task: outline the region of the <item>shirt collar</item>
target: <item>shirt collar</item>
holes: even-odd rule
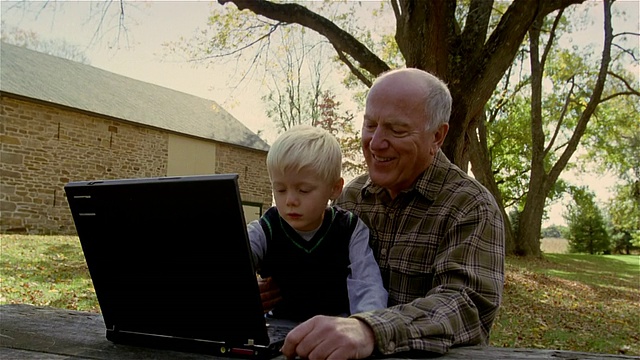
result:
[[[444,184],[448,169],[451,163],[441,150],[438,150],[431,165],[421,174],[411,188],[403,191],[405,193],[413,191],[417,191],[421,195],[430,200],[434,200]],[[384,188],[373,183],[370,177],[368,177],[362,188],[362,196],[365,197],[370,194],[371,195],[378,196],[386,192]]]

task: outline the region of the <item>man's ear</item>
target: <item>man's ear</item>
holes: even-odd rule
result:
[[[441,148],[448,132],[449,127],[449,123],[444,123],[439,126],[439,128],[435,131],[434,136],[434,143],[437,147],[436,151],[440,148]]]
[[[335,182],[332,188],[331,196],[330,199],[332,200],[336,200],[334,199],[338,198],[342,191],[344,184],[344,180],[345,179],[341,178],[339,180]]]

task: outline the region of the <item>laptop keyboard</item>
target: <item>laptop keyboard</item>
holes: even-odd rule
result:
[[[291,327],[274,325],[270,324],[267,328],[267,332],[270,339],[272,343],[278,341],[285,340],[286,336],[291,329]]]

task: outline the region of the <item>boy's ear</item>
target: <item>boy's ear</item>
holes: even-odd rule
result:
[[[331,200],[335,200],[341,193],[344,185],[344,180],[345,179],[341,178],[333,185],[331,195]]]

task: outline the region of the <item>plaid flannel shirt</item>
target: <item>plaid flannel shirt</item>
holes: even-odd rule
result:
[[[368,175],[360,176],[349,183],[334,204],[357,213],[370,229],[370,243],[381,270],[385,287],[389,293],[389,308],[352,315],[369,324],[375,333],[377,351],[386,355],[406,351],[426,351],[445,354],[451,346],[481,344],[488,345],[490,330],[501,300],[504,278],[504,226],[502,216],[493,196],[481,185],[453,164],[439,150],[432,164],[419,178],[412,188],[391,199],[385,189],[371,183]]]

